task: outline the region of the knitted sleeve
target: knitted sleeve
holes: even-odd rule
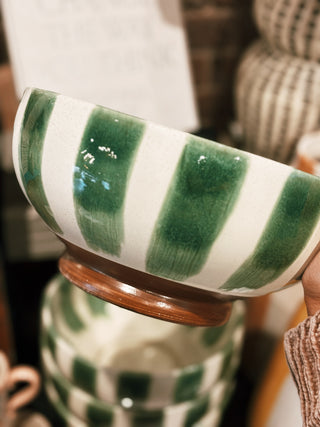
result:
[[[285,334],[284,341],[285,350],[288,364],[297,387],[301,404],[302,418],[304,423],[304,427],[320,427],[320,310],[314,316],[309,317],[295,328],[291,329]]]

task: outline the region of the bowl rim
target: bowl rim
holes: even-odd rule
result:
[[[225,350],[225,344],[230,342],[234,343],[234,337],[240,341],[234,344],[241,346],[242,339],[237,338],[239,331],[244,332],[245,326],[245,306],[243,301],[239,300],[234,301],[232,313],[228,322],[221,326],[225,329],[219,338],[218,342],[211,346],[213,353],[209,355],[204,359],[200,361],[180,367],[176,367],[167,371],[160,371],[153,373],[149,371],[132,371],[125,369],[126,372],[131,372],[137,374],[148,374],[153,377],[166,378],[172,377],[177,378],[184,372],[188,372],[193,370],[200,366],[210,367],[211,364],[215,364],[220,358],[222,353],[224,355],[229,352]],[[41,329],[53,339],[59,341],[69,353],[71,357],[83,362],[84,364],[92,366],[93,370],[107,372],[105,371],[119,372],[124,370],[107,365],[103,366],[95,366],[91,360],[80,354],[78,354],[66,337],[60,334],[56,328],[54,318],[52,314],[52,303],[55,297],[59,294],[59,290],[63,279],[69,282],[64,276],[58,273],[48,284],[43,296],[41,306]],[[194,328],[203,331],[215,328],[213,327],[199,327],[195,326]],[[106,304],[112,304],[107,301]],[[74,286],[71,282],[70,286]]]
[[[225,371],[226,360],[230,371],[234,372],[238,365],[243,343],[245,328],[245,307],[243,301],[236,301],[234,306],[233,315],[226,329],[219,338],[216,344],[212,346],[213,353],[201,362],[187,365],[180,368],[176,368],[166,371],[161,371],[153,373],[149,371],[132,371],[110,366],[95,366],[93,362],[86,358],[82,355],[78,354],[66,337],[61,336],[55,327],[51,309],[55,297],[59,291],[60,285],[58,280],[67,280],[59,273],[49,282],[43,296],[40,312],[41,326],[41,334],[45,335],[48,342],[52,341],[54,344],[54,354],[50,344],[48,348],[59,369],[61,370],[62,356],[57,355],[64,355],[63,360],[68,360],[72,366],[75,360],[78,366],[88,367],[95,373],[96,379],[101,375],[104,379],[106,374],[112,379],[124,372],[127,374],[134,373],[134,377],[139,383],[139,379],[147,374],[156,389],[164,381],[170,382],[173,391],[179,379],[185,375],[196,373],[203,370],[203,374],[196,393],[205,393],[212,385],[221,380],[221,375]],[[166,399],[147,396],[141,400],[137,397],[136,401],[151,408],[156,407],[164,401],[174,402],[173,396]],[[104,391],[102,392],[97,389],[94,394],[99,399],[108,401],[105,397],[105,393],[109,394],[109,402],[119,402],[118,397],[112,398],[110,392]],[[62,370],[65,376],[74,384],[78,384],[77,378],[71,371],[67,373]],[[207,374],[209,380],[204,382],[204,386],[200,386]],[[199,331],[212,328],[196,327]],[[195,387],[190,383],[190,394]]]
[[[42,345],[40,349],[43,368],[45,375],[45,381],[53,382],[51,378],[52,377],[58,378],[59,384],[63,383],[63,387],[71,392],[73,391],[81,396],[81,400],[87,405],[88,404],[92,405],[98,408],[103,406],[106,411],[129,413],[133,410],[142,413],[148,414],[160,410],[163,414],[168,413],[175,413],[190,409],[194,406],[196,407],[200,402],[208,398],[213,398],[217,392],[217,387],[219,392],[225,391],[232,382],[225,380],[220,380],[215,384],[215,388],[196,396],[192,399],[181,402],[173,403],[167,405],[163,408],[145,408],[139,405],[133,405],[132,408],[128,409],[118,403],[106,402],[100,400],[96,397],[90,394],[84,390],[78,387],[62,374],[54,360],[50,351],[45,345]],[[50,368],[46,363],[44,359],[50,359],[50,363],[54,369],[50,372]],[[216,406],[216,402],[211,404],[212,406]],[[221,403],[219,402],[217,406]]]

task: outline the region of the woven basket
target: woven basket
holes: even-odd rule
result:
[[[285,163],[290,162],[295,152],[295,148],[299,138],[306,133],[320,128],[320,64],[286,54],[276,49],[272,49],[264,40],[259,40],[252,45],[244,55],[239,66],[236,81],[235,98],[237,118],[243,130],[244,144],[244,149],[251,152]]]
[[[320,4],[319,0],[255,0],[254,7],[254,14],[258,28],[264,38],[273,46],[295,56],[320,62]]]

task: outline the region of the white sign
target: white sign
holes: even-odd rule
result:
[[[184,130],[193,130],[198,127],[198,123],[186,42],[181,13],[179,0],[1,0],[2,11],[17,94],[19,99],[27,86],[43,88],[98,104],[168,126]]]

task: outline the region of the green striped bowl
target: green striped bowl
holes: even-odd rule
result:
[[[52,231],[69,243],[87,253],[130,268],[194,288],[235,296],[255,296],[278,290],[300,275],[315,250],[320,238],[320,182],[318,178],[267,159],[182,132],[167,128],[98,106],[39,89],[26,89],[16,116],[13,140],[13,156],[16,174],[26,196]]]
[[[64,426],[73,427],[123,427],[177,427],[176,420],[173,420],[173,423],[169,424],[165,420],[161,419],[160,421],[155,418],[155,413],[153,417],[143,417],[138,415],[134,416],[132,413],[130,416],[119,418],[120,423],[117,424],[117,419],[115,416],[109,423],[107,420],[103,423],[97,423],[96,420],[92,422],[86,421],[78,417],[73,413],[71,411],[61,399],[51,380],[45,380],[44,386],[45,386],[46,393],[53,407],[61,420],[60,427]],[[189,427],[217,427],[221,418],[221,410],[218,408],[213,408],[205,413],[203,417],[194,422],[193,421],[198,418],[196,412],[192,418],[190,415],[189,422],[187,418],[182,426]]]
[[[112,405],[98,400],[76,387],[65,378],[59,371],[56,366],[49,350],[45,345],[41,349],[41,355],[44,374],[46,382],[51,384],[58,396],[60,401],[64,403],[65,408],[76,417],[90,425],[99,426],[137,426],[141,427],[145,425],[179,427],[192,425],[203,417],[214,411],[217,418],[221,415],[227,399],[230,395],[230,390],[233,386],[229,382],[221,381],[216,384],[210,392],[190,401],[165,407],[161,409],[153,410],[133,409],[129,410],[124,408],[119,405]]]
[[[119,403],[125,407],[132,406],[153,409],[190,400],[208,391],[217,381],[231,381],[239,364],[244,330],[244,303],[240,301],[235,302],[229,322],[224,326],[216,328],[188,327],[151,318],[126,310],[102,301],[84,292],[70,283],[61,275],[57,275],[46,287],[41,310],[41,324],[42,332],[46,337],[52,355],[62,375],[74,385],[102,401],[110,403]]]

